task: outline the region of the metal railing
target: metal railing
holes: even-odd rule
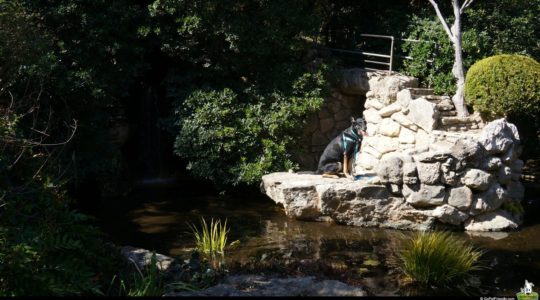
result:
[[[327,47],[320,47],[329,50],[333,52],[350,54],[362,56],[363,57],[362,62],[364,66],[366,65],[387,66],[383,69],[375,67],[364,67],[364,69],[372,71],[387,71],[389,75],[393,72],[394,62],[394,57],[400,57],[403,59],[410,60],[414,59],[410,56],[406,55],[395,55],[394,50],[395,41],[400,40],[408,42],[422,43],[425,42],[432,43],[434,42],[409,39],[397,39],[392,36],[383,35],[367,34],[360,34],[361,37],[374,38],[389,40],[390,44],[390,49],[388,53],[383,53],[371,52],[360,50],[350,50]],[[433,63],[434,57],[431,58],[426,61],[431,64]]]

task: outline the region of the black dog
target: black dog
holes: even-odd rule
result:
[[[363,118],[354,119],[354,117],[351,117],[351,126],[345,130],[328,144],[320,158],[317,171],[318,174],[323,174],[324,177],[336,177],[342,170],[346,177],[352,176],[348,173],[352,171],[352,163],[354,156],[360,149],[361,142],[365,134],[366,136],[366,124]]]

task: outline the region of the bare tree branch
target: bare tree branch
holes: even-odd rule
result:
[[[474,0],[465,0],[462,5],[460,9],[460,14],[462,14],[466,8],[470,6]]]
[[[449,27],[440,10],[437,4],[434,0],[429,0],[430,4],[431,3],[435,10],[438,17],[442,24],[445,31],[449,37],[451,41],[454,41],[454,37]]]

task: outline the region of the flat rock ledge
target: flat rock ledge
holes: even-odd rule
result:
[[[345,178],[336,179],[324,178],[320,175],[280,172],[268,174],[262,177],[261,189],[272,199],[283,206],[287,215],[300,220],[322,220],[329,217],[336,223],[356,226],[424,230],[432,227],[435,220],[431,210],[416,209],[405,201],[404,197],[397,197],[391,194],[385,186],[368,183],[364,180],[353,181]]]
[[[353,181],[345,178],[336,179],[324,178],[320,175],[277,172],[263,176],[261,186],[262,191],[277,203],[283,205],[286,215],[299,220],[314,221],[328,221],[329,218],[337,224],[411,230],[424,230],[434,228],[437,224],[464,229],[468,231],[500,231],[518,228],[519,223],[515,217],[505,211],[495,211],[477,215],[461,211],[448,204],[448,197],[441,196],[440,203],[418,206],[408,201],[397,190],[393,194],[391,185],[377,184],[372,184],[364,180]],[[419,191],[421,198],[436,199],[438,193],[445,192],[443,187],[442,190],[427,194],[423,191]]]
[[[311,276],[307,277],[289,278],[272,278],[256,275],[239,275],[226,277],[223,283],[214,286],[201,291],[191,292],[177,292],[165,294],[164,296],[180,297],[189,296],[214,296],[218,297],[225,296],[275,297],[286,296],[340,296],[344,297],[351,296],[366,296],[367,294],[362,288],[348,285],[342,282],[334,280],[324,280],[320,281]]]

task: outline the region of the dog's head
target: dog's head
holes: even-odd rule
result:
[[[355,118],[353,117],[351,117],[351,127],[354,133],[355,133],[360,136],[368,136],[367,132],[366,134],[367,126],[365,120],[362,118],[353,119]]]

